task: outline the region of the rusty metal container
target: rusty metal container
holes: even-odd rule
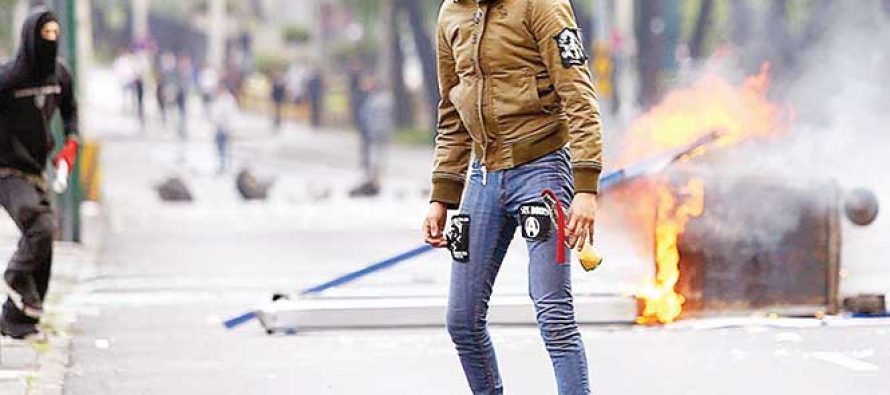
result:
[[[806,316],[837,312],[840,250],[840,189],[832,182],[805,182],[777,178],[697,174],[686,171],[672,174],[670,185],[682,185],[691,177],[700,177],[705,181],[704,209],[699,217],[690,219],[678,241],[680,278],[676,288],[685,297],[684,316],[743,314],[756,312]]]

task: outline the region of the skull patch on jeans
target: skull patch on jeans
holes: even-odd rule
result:
[[[448,243],[448,247],[453,259],[458,262],[467,263],[470,257],[469,252],[470,242],[469,238],[470,230],[470,216],[463,214],[454,216],[450,219],[450,227],[446,237]]]

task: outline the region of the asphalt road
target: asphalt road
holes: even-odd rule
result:
[[[384,198],[360,201],[345,200],[343,193],[356,178],[354,160],[333,161],[323,155],[324,139],[341,139],[348,148],[349,138],[300,134],[303,150],[270,152],[267,147],[279,147],[274,138],[247,138],[238,155],[257,155],[253,162],[259,172],[277,176],[278,190],[267,204],[245,204],[236,197],[231,176],[220,177],[213,174],[210,138],[198,133],[192,143],[180,145],[167,136],[139,137],[108,116],[108,112],[93,114],[96,132],[104,135],[105,208],[109,226],[104,259],[66,304],[78,311],[71,367],[64,391],[69,394],[468,394],[457,358],[444,329],[328,331],[285,336],[267,336],[255,322],[233,331],[223,330],[220,321],[268,297],[272,290],[294,290],[417,244],[416,223],[424,211],[423,184],[412,180],[426,170],[416,158],[426,155],[425,151],[405,151],[391,167],[399,168]],[[744,325],[721,329],[612,327],[583,327],[596,394],[886,394],[890,384],[890,326],[798,329]],[[550,364],[534,327],[495,327],[492,331],[508,395],[555,394]],[[447,257],[437,252],[358,284],[367,287],[425,287],[443,292],[448,273]],[[152,195],[152,185],[170,173],[187,177],[199,199],[192,205],[163,204]],[[511,257],[497,289],[524,289],[521,262],[521,251]],[[335,155],[349,156],[343,146]]]

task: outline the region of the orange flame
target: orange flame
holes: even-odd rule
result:
[[[657,217],[655,233],[655,243],[657,270],[655,282],[642,291],[638,296],[644,303],[644,308],[637,322],[641,324],[668,323],[672,322],[680,315],[685,298],[674,290],[679,278],[679,262],[680,258],[677,244],[679,236],[682,234],[689,219],[700,216],[704,208],[704,182],[700,179],[694,178],[688,181],[684,192],[688,197],[682,202],[677,202],[673,192],[666,184],[660,184],[657,188]]]
[[[766,95],[770,81],[769,64],[763,64],[758,74],[749,77],[738,87],[715,75],[706,75],[688,87],[673,91],[647,113],[632,122],[626,135],[628,141],[620,161],[624,165],[642,158],[651,157],[670,149],[686,145],[708,133],[721,132],[719,140],[686,156],[684,160],[694,157],[713,147],[729,145],[745,139],[770,137],[786,130],[790,121],[790,113],[769,100]],[[685,299],[674,289],[680,277],[679,266],[680,258],[677,243],[689,219],[700,216],[704,208],[704,182],[700,179],[691,179],[684,188],[685,198],[680,201],[675,197],[674,192],[663,180],[655,180],[655,195],[637,197],[652,203],[638,205],[635,222],[641,223],[640,218],[653,218],[644,212],[647,206],[656,208],[655,239],[656,278],[654,282],[644,287],[637,296],[642,303],[641,314],[637,321],[642,324],[669,323],[680,317]],[[652,231],[647,225],[640,228]]]
[[[624,165],[642,158],[650,157],[666,150],[687,144],[707,133],[718,131],[722,133],[721,139],[714,146],[724,146],[749,137],[767,137],[786,130],[788,122],[788,112],[768,99],[766,93],[770,80],[770,65],[765,63],[758,74],[749,77],[739,86],[734,86],[724,79],[712,74],[704,76],[689,87],[675,90],[666,95],[660,104],[632,122],[628,130],[626,148],[620,161]]]

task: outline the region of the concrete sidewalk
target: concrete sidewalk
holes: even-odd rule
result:
[[[77,287],[81,279],[94,267],[98,257],[98,250],[94,247],[71,243],[56,242],[52,280],[46,302],[46,313],[40,327],[47,336],[47,342],[27,342],[3,337],[0,341],[0,395],[38,394],[57,395],[63,394],[63,387],[69,364],[72,337],[71,328],[78,315],[66,304],[70,295],[77,292]],[[0,261],[6,261],[12,253],[18,234],[9,232],[8,219],[2,218],[0,228]]]

